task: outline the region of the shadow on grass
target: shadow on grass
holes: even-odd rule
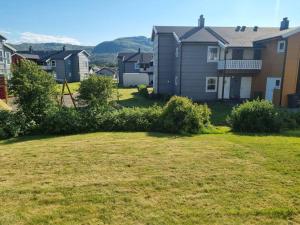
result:
[[[135,93],[132,93],[133,98],[123,99],[119,100],[118,103],[123,106],[126,107],[150,107],[156,105],[154,104],[161,105],[161,107],[164,103],[164,101],[160,100],[149,99],[139,95],[136,91]]]
[[[60,137],[64,137],[69,135],[30,135],[28,136],[24,136],[2,140],[1,139],[0,144],[8,145],[12,144],[23,143],[30,141],[43,140],[48,140]]]

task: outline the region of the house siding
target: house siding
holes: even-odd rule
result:
[[[5,59],[3,63],[0,63],[0,75],[2,74],[7,76],[10,77],[11,73],[11,71],[12,58],[10,59],[11,63],[11,64],[7,64],[6,59]],[[6,52],[9,52],[12,56],[13,52],[11,49],[10,49],[4,46],[2,42],[1,41],[0,39],[0,50],[3,51],[3,57],[6,57]],[[5,69],[5,73],[4,71]]]
[[[157,73],[158,75],[158,90],[160,94],[166,94],[170,95],[174,94],[174,87],[175,77],[174,73],[175,67],[174,63],[175,53],[175,42],[176,42],[172,34],[161,34],[160,36],[159,34],[158,49],[158,63],[159,65]]]
[[[212,45],[198,44],[182,44],[182,60],[181,77],[182,75],[181,82],[181,95],[188,97],[196,101],[208,101],[217,99],[217,92],[206,92],[206,77],[218,77],[217,64],[216,62],[212,62],[208,63],[207,58],[208,46]]]
[[[288,105],[288,95],[296,93],[297,89],[297,85],[299,72],[300,54],[300,33],[294,35],[289,37],[287,43],[288,43],[287,48],[286,62],[285,67],[283,83],[283,87],[281,103],[284,107]]]
[[[158,53],[158,49],[159,39],[158,35],[155,35],[153,43],[153,85],[154,93],[158,93],[159,92],[158,87],[158,66],[159,68],[158,60],[159,56]]]
[[[260,95],[264,98],[266,93],[267,78],[270,77],[276,77],[281,78],[283,73],[284,63],[285,53],[278,53],[277,50],[277,46],[278,40],[274,40],[264,43],[265,47],[262,51],[262,68],[260,72],[256,75],[253,78],[252,92],[253,97]]]
[[[89,60],[87,56],[83,53],[82,52],[78,54],[78,66],[79,66],[78,70],[79,76],[79,80],[77,81],[81,81],[84,80],[89,73]]]

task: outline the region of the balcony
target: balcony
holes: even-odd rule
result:
[[[41,70],[42,69],[46,71],[52,70],[52,66],[48,65],[45,65],[41,66]]]
[[[6,69],[0,69],[0,75],[4,75],[10,73],[10,70]]]
[[[218,70],[228,70],[232,72],[240,72],[242,71],[247,72],[260,71],[262,67],[262,60],[220,60],[218,63]]]

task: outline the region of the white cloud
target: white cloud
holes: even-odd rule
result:
[[[11,34],[11,32],[4,30],[0,30],[0,34],[7,35]]]
[[[20,40],[19,42],[28,43],[62,43],[69,44],[80,45],[80,42],[77,40],[73,38],[64,36],[55,36],[49,35],[39,34],[28,32],[23,32],[25,33],[21,33]]]

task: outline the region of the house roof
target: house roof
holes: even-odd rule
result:
[[[0,34],[0,39],[5,40],[7,40],[4,36]]]
[[[107,70],[113,73],[115,73],[115,70],[112,69],[107,67],[104,67],[96,71],[96,73],[99,73],[105,70]]]
[[[203,28],[197,27],[171,26],[155,26],[152,33],[165,34],[171,34],[175,35],[176,39],[181,42],[214,42],[216,43],[221,42],[229,47],[252,47],[255,40],[259,40],[264,37],[269,37],[274,35],[278,35],[280,32],[279,28],[265,27],[258,27],[256,32],[253,27],[245,27],[245,31],[236,31],[236,27],[213,27],[211,26]],[[288,33],[294,30],[294,28],[290,28],[281,32],[284,33]]]
[[[287,30],[278,31],[274,33],[267,35],[262,36],[258,38],[255,40],[254,40],[255,42],[259,41],[263,41],[266,40],[280,37],[282,38],[286,38],[290,36],[299,32],[300,32],[300,27],[293,27],[295,28],[285,29]]]
[[[139,61],[141,63],[150,63],[152,61],[153,57],[153,53],[146,53],[137,52],[133,53],[120,53],[118,54],[118,58],[120,58],[125,62],[137,62]]]
[[[90,55],[83,50],[66,50],[64,51],[18,51],[17,53],[25,58],[29,59],[33,59],[41,61],[56,60],[64,60],[73,55],[73,54],[77,54],[81,52],[85,52],[88,55]]]
[[[3,43],[4,46],[9,49],[13,51],[14,52],[18,51],[17,50],[11,46],[6,43]]]

